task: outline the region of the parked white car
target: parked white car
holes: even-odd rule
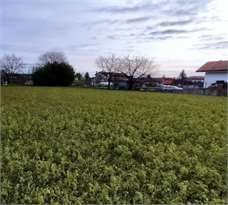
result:
[[[108,87],[108,82],[99,82],[97,85],[99,86]],[[111,82],[110,85],[111,86],[114,84]]]
[[[164,85],[162,84],[160,85],[156,87],[155,86],[155,90],[160,91],[182,91],[183,89],[183,88],[176,86],[168,85]]]

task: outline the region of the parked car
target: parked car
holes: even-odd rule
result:
[[[182,91],[183,89],[183,88],[176,86],[169,85],[165,85],[161,84],[162,85],[157,86],[154,88],[156,92],[157,91],[165,91],[169,92],[178,91]]]

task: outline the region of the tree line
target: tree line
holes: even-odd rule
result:
[[[35,67],[33,68],[32,77],[34,85],[59,86],[67,86],[72,84],[76,78],[77,82],[83,81],[89,84],[90,78],[88,71],[84,76],[80,73],[75,73],[73,66],[69,62],[63,52],[49,51],[39,56],[38,61]],[[136,78],[142,77],[152,73],[155,67],[154,62],[148,58],[135,56],[115,56],[114,54],[110,56],[101,56],[96,59],[96,63],[98,70],[108,73],[108,88],[110,88],[111,81],[114,73],[120,73],[124,75],[128,80],[127,81],[129,89],[132,89],[135,77]],[[24,66],[23,59],[14,55],[4,55],[0,61],[1,72],[4,72],[6,76],[11,74],[18,73],[22,71]]]
[[[33,69],[32,74],[32,78],[34,85],[45,86],[68,86],[74,83],[79,86],[84,85],[90,85],[91,79],[89,74],[87,71],[84,76],[79,72],[75,72],[75,70],[69,62],[67,58],[63,52],[55,51],[49,51],[39,56],[39,57],[35,67]],[[128,88],[130,90],[132,89],[136,79],[148,76],[153,76],[156,70],[156,66],[155,62],[151,59],[144,57],[126,55],[128,56],[117,56],[113,54],[109,56],[101,56],[97,58],[95,62],[98,69],[106,74],[108,84],[107,86],[109,90],[111,88],[111,84],[116,73],[122,74],[127,80]],[[23,70],[24,64],[23,59],[12,54],[13,55],[6,55],[1,58],[0,61],[1,74],[4,73],[6,77],[10,75],[15,73],[19,73]],[[179,83],[183,83],[187,77],[183,69],[179,76],[178,81]]]
[[[49,51],[39,56],[38,61],[32,69],[32,78],[34,85],[47,86],[67,86],[72,84],[76,80],[79,82],[88,84],[90,77],[88,71],[84,75],[79,72],[75,72],[75,70],[68,60],[63,52],[53,51]],[[23,61],[22,57],[15,56],[14,53],[10,55],[5,55],[0,59],[1,79],[3,81],[3,76],[8,83],[10,83],[10,75],[16,74],[23,73],[23,68],[24,70],[26,64]]]
[[[156,67],[154,61],[148,58],[144,57],[133,56],[133,57],[128,55],[128,56],[118,57],[114,55],[110,55],[112,56],[104,57],[105,56],[98,57],[96,61],[97,67],[103,71],[108,73],[108,88],[110,88],[111,83],[114,73],[120,73],[124,75],[127,79],[128,87],[128,89],[132,90],[134,82],[136,78],[139,78],[147,76],[152,74]]]

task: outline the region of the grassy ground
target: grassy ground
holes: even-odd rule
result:
[[[196,203],[223,203],[225,196],[226,157],[225,153],[226,135],[226,107],[227,99],[222,97],[213,97],[152,93],[112,91],[69,88],[3,87],[1,91],[2,102],[1,125],[2,164],[1,171],[1,203],[55,203],[59,204],[102,203]]]

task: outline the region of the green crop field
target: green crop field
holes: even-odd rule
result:
[[[8,87],[1,87],[1,179],[1,203],[25,203],[72,204],[117,203],[121,204],[132,203],[151,203],[155,204],[168,203],[224,203],[226,194],[226,131],[227,99],[223,97],[214,97],[187,95],[152,93],[66,88]]]

